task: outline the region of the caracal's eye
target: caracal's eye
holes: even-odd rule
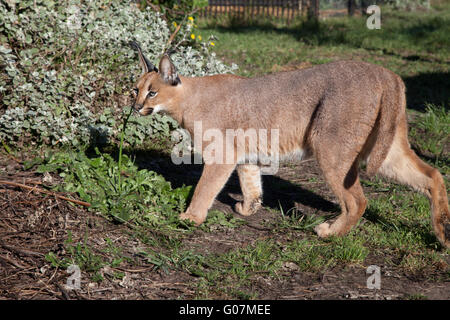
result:
[[[152,98],[156,96],[157,94],[157,92],[153,91],[149,91],[147,96],[150,98]]]

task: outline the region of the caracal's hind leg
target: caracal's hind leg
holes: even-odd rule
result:
[[[325,222],[319,225],[315,229],[316,233],[321,237],[327,237],[333,235],[343,235],[349,232],[356,224],[363,214],[367,205],[367,201],[364,195],[358,176],[358,161],[356,161],[345,175],[339,170],[334,170],[330,168],[322,168],[326,180],[332,190],[339,200],[341,208],[341,213],[337,219],[331,224]]]
[[[245,216],[251,215],[257,211],[261,206],[262,198],[262,185],[260,168],[258,165],[250,164],[242,164],[237,166],[237,171],[244,199],[243,202],[238,202],[235,207],[235,211]]]
[[[450,247],[450,236],[445,234],[445,228],[450,222],[450,214],[448,204],[448,199],[444,181],[438,170],[430,166],[421,160],[410,147],[407,140],[407,133],[406,120],[402,120],[396,133],[393,144],[386,158],[383,162],[378,172],[383,175],[400,183],[408,185],[424,194],[429,198],[431,206],[431,216],[433,229],[439,241],[446,247]]]

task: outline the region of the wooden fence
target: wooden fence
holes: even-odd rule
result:
[[[211,17],[215,18],[221,15],[233,16],[245,20],[267,16],[286,19],[288,23],[297,16],[302,15],[306,15],[310,17],[319,17],[319,11],[323,12],[323,16],[338,15],[348,14],[349,15],[354,15],[356,11],[365,12],[365,8],[370,4],[377,3],[384,3],[386,0],[209,0],[209,5],[200,11],[200,15],[204,17]]]
[[[308,7],[316,1],[318,6],[319,0],[209,0],[209,5],[200,12],[200,15],[204,17],[216,17],[220,15],[229,15],[244,19],[251,19],[257,17],[268,16],[286,19],[288,23],[294,18],[306,11]]]

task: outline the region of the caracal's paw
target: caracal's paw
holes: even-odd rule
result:
[[[197,216],[191,214],[187,212],[186,212],[179,214],[179,219],[182,220],[188,220],[192,222],[197,226],[201,225],[205,220],[204,218],[200,218]]]
[[[243,202],[237,202],[235,206],[235,211],[240,214],[246,216],[248,216],[252,214],[253,213],[248,211],[250,210],[244,210],[244,207]]]
[[[249,216],[257,212],[258,210],[261,206],[261,202],[260,200],[256,200],[252,202],[250,206],[245,206],[244,202],[237,202],[235,206],[235,211],[240,214],[244,216]]]
[[[325,222],[321,224],[316,226],[315,229],[314,229],[318,236],[322,238],[325,238],[333,234],[330,228],[330,224]]]

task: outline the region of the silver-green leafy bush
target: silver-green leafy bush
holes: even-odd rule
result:
[[[67,144],[75,146],[104,142],[117,137],[123,107],[130,103],[127,95],[140,71],[136,54],[126,43],[133,38],[139,42],[149,58],[156,64],[160,55],[165,51],[170,32],[166,22],[156,13],[148,9],[142,11],[131,1],[109,0],[92,1],[70,0],[61,1],[45,0],[0,0],[0,102],[0,138],[10,143],[28,141],[50,144]],[[209,52],[206,45],[201,45],[198,49],[180,46],[172,56],[180,74],[194,76],[231,72],[233,68],[225,65]],[[127,130],[127,141],[134,144],[142,142],[150,136],[166,136],[176,125],[173,120],[164,116],[131,118]]]

